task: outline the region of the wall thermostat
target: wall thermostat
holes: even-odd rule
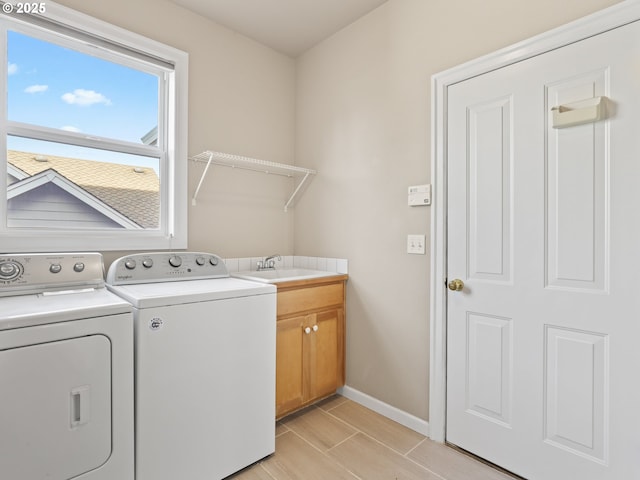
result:
[[[431,204],[431,184],[427,184],[423,185],[412,186],[408,187],[408,206],[422,206]]]

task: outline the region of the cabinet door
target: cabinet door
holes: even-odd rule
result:
[[[277,321],[276,358],[276,416],[279,417],[303,404],[304,400],[304,371],[303,366],[305,362],[303,358],[304,352],[303,342],[306,336],[303,330],[306,324],[308,316],[300,316]]]
[[[337,388],[343,384],[344,371],[343,352],[344,344],[343,309],[336,309],[313,315],[312,331],[308,338],[308,356],[310,363],[309,372],[310,376],[309,383],[308,400],[319,398],[334,393]]]

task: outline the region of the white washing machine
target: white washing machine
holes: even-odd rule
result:
[[[0,255],[0,478],[10,480],[130,480],[134,479],[133,384],[133,323],[131,306],[105,288],[102,256],[97,253]]]
[[[213,254],[190,252],[136,254],[120,258],[111,265],[106,279],[109,288],[134,306],[135,356],[136,480],[212,480],[221,479],[273,453],[275,449],[275,369],[276,287],[230,277],[222,260]]]

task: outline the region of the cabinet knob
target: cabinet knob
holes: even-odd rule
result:
[[[319,328],[317,324],[313,326],[313,331],[316,332],[317,332]]]
[[[310,327],[306,327],[304,330],[305,334],[310,334],[311,330],[311,328]]]

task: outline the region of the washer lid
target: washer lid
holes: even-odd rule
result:
[[[108,285],[108,289],[130,302],[135,308],[146,308],[227,299],[266,294],[275,294],[277,290],[276,285],[254,282],[231,277],[227,278],[139,284],[114,286]]]
[[[9,329],[84,319],[131,312],[131,305],[112,293],[104,288],[80,290],[9,297],[0,298],[0,331]]]

